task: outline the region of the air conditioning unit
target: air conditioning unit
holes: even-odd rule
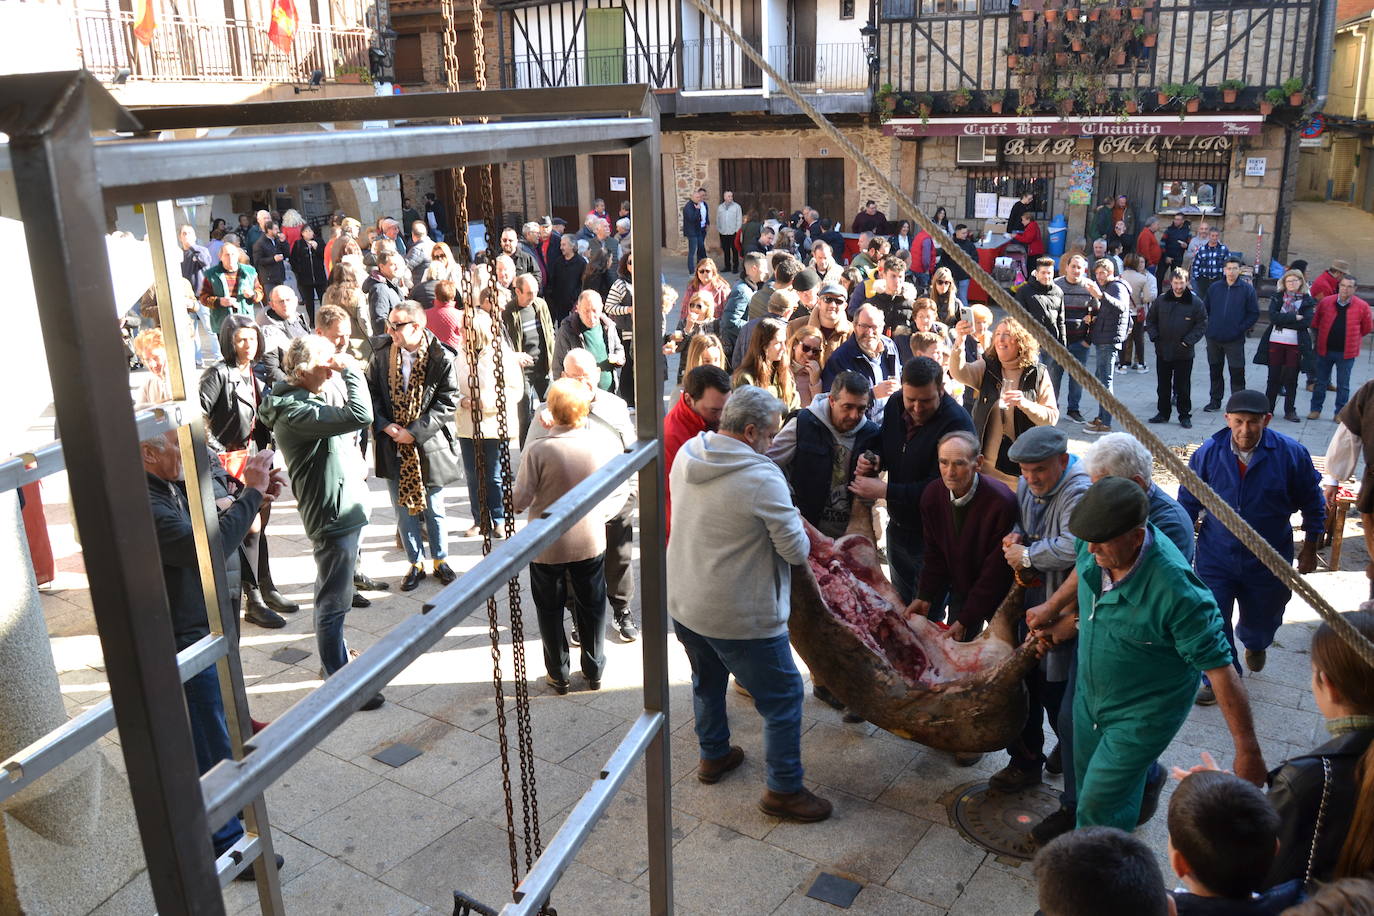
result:
[[[981,136],[961,136],[956,139],[956,166],[980,166],[999,162],[999,149],[997,137]]]

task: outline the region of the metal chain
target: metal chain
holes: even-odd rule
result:
[[[1303,883],[1304,888],[1310,887],[1315,864],[1319,839],[1327,814],[1331,772],[1331,765],[1328,757],[1322,755],[1321,760],[1323,771],[1323,784],[1316,821],[1314,828],[1308,860]]]
[[[1177,455],[1126,407],[1035,318],[958,246],[949,246],[941,250],[970,275],[1006,312],[1017,319],[1041,346],[1041,350],[1062,367],[1157,458],[1201,504],[1285,585],[1299,594],[1364,661],[1374,667],[1374,642],[1355,629],[1275,548],[1266,541]],[[770,79],[789,99],[910,215],[923,230],[938,238],[937,226],[891,178],[873,165],[855,143],[821,114],[750,45],[724,19],[707,0],[689,0]]]

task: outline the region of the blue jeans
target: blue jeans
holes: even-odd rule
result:
[[[1109,393],[1114,390],[1113,383],[1114,372],[1120,348],[1115,344],[1097,344],[1093,346],[1096,351],[1095,376],[1107,389]],[[1102,405],[1099,405],[1099,413],[1097,419],[1100,423],[1110,426],[1112,418]]]
[[[966,278],[957,282],[957,294],[959,301],[967,305],[971,305],[968,301],[968,291],[971,280]]]
[[[212,330],[209,310],[205,305],[200,305],[194,310],[190,312],[195,350],[195,357],[198,363],[205,364],[222,359],[218,335]]]
[[[343,636],[344,618],[351,606],[354,591],[353,578],[362,528],[311,542],[317,569],[315,588],[314,621],[317,639],[317,650],[327,674],[332,674],[348,662],[347,647]]]
[[[1335,355],[1317,355],[1311,408],[1312,412],[1321,413],[1334,367],[1336,377],[1335,414],[1338,414],[1349,399],[1350,378],[1355,359],[1345,359]]]
[[[186,681],[183,686],[191,727],[193,742],[199,773],[203,776],[218,762],[232,757],[232,748],[228,732],[216,668],[212,665]],[[212,844],[216,856],[221,855],[243,836],[244,831],[239,819],[236,815],[212,834]],[[194,803],[201,804],[198,796]]]
[[[702,759],[712,760],[724,757],[730,750],[730,733],[726,707],[727,676],[732,673],[753,698],[755,706],[765,722],[764,732],[766,783],[770,790],[785,795],[803,789],[800,750],[801,710],[804,694],[802,678],[794,663],[787,633],[771,638],[734,640],[704,637],[674,619],[673,628],[688,657],[692,670],[693,700],[696,732]]]
[[[1078,412],[1081,404],[1082,387],[1071,375],[1068,380],[1066,412]],[[1089,352],[1089,345],[1083,342],[1070,342],[1066,346],[1070,353],[1076,357],[1080,363],[1086,366]],[[1060,384],[1065,375],[1065,369],[1056,362],[1051,359],[1049,366],[1057,400],[1060,393]]]
[[[402,543],[410,563],[417,564],[422,561],[424,554],[424,545],[421,538],[421,521],[423,517],[425,535],[428,541],[431,559],[438,561],[447,558],[447,535],[443,488],[438,486],[425,486],[425,509],[422,515],[413,515],[399,504],[398,481],[387,479],[388,488],[395,511]]]
[[[499,441],[494,439],[481,439],[485,474],[482,489],[478,487],[476,460],[477,440],[460,436],[458,441],[464,466],[471,512],[476,525],[483,525],[481,498],[484,491],[487,502],[486,507],[491,526],[504,524],[505,513],[502,494]]]
[[[694,273],[697,263],[706,257],[706,249],[705,244],[706,240],[704,235],[687,235],[688,253],[687,259],[689,273]]]

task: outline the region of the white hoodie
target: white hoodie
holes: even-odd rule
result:
[[[677,453],[669,478],[672,509],[671,531],[667,555],[669,616],[705,637],[724,639],[763,639],[785,634],[790,610],[790,566],[806,562],[810,546],[798,510],[794,507],[782,472],[773,461],[730,436],[705,432],[686,442]]]

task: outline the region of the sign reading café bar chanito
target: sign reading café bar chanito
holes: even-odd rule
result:
[[[1157,115],[1117,117],[1062,117],[1055,116],[1009,117],[933,118],[924,123],[918,118],[893,118],[883,125],[883,135],[898,137],[965,136],[1022,137],[1133,137],[1142,138],[1174,136],[1253,136],[1261,133],[1265,118],[1258,114],[1238,114],[1218,117],[1190,116],[1181,119],[1175,115]]]

